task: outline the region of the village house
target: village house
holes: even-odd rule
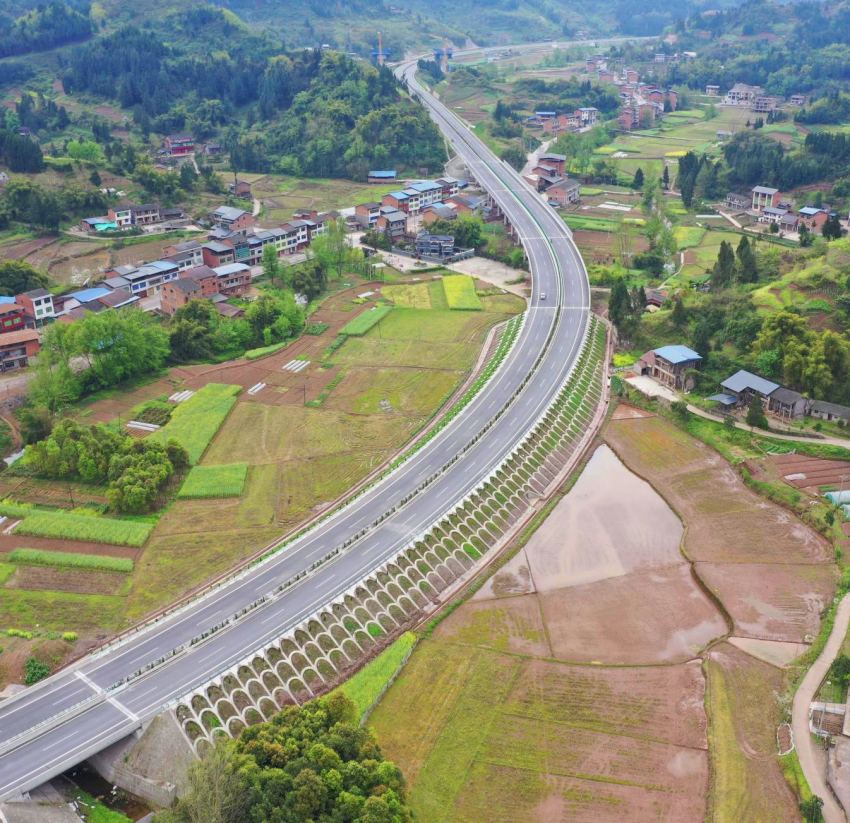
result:
[[[758,95],[753,102],[752,106],[752,110],[757,113],[769,113],[775,111],[779,106],[781,102],[780,98],[774,96],[764,95]]]
[[[196,240],[190,240],[168,246],[163,249],[163,259],[176,263],[180,272],[184,271],[190,268],[201,265],[203,261],[203,256],[202,245]]]
[[[36,356],[40,349],[39,333],[33,329],[23,329],[0,335],[0,371],[4,372],[9,370],[26,367],[30,359]]]
[[[795,419],[800,419],[805,416],[807,408],[807,402],[803,395],[793,390],[780,386],[771,393],[768,398],[768,411],[780,418],[788,420]]]
[[[13,302],[0,304],[0,335],[23,329],[27,326],[24,307],[13,301]]]
[[[549,186],[546,191],[547,197],[550,203],[563,207],[580,201],[580,184],[575,180],[569,177],[565,177]]]
[[[228,187],[229,193],[234,196],[241,199],[252,199],[252,190],[251,183],[243,180],[236,180],[235,182],[231,182]]]
[[[394,181],[397,179],[397,174],[396,170],[372,170],[368,172],[367,179],[367,183],[374,184],[386,183]]]
[[[805,225],[810,232],[819,232],[828,219],[829,215],[828,211],[822,208],[818,208],[811,206],[805,206],[799,210],[798,215],[800,225]]]
[[[453,220],[457,218],[456,210],[445,204],[440,203],[431,205],[422,210],[421,215],[421,220],[423,224],[427,226],[439,220]]]
[[[224,265],[228,263],[235,262],[235,253],[232,245],[228,245],[219,241],[210,241],[202,246],[202,254],[203,264],[212,268],[217,266]]]
[[[236,231],[249,228],[254,225],[256,221],[253,215],[249,212],[235,207],[227,206],[220,206],[210,215],[215,228],[226,231]]]
[[[195,147],[195,142],[193,136],[186,134],[173,134],[166,137],[163,141],[163,147],[168,154],[172,156],[184,156],[194,153]]]
[[[778,189],[770,187],[760,186],[755,186],[751,191],[752,198],[751,201],[751,210],[754,212],[760,212],[766,208],[775,208],[779,206],[780,195]]]
[[[703,358],[696,352],[684,345],[668,345],[648,352],[641,357],[636,364],[641,375],[649,376],[672,389],[689,391],[693,388],[694,382],[693,376],[688,373],[692,370],[698,368]]]
[[[453,206],[457,214],[477,214],[482,212],[484,207],[485,201],[483,197],[467,195],[455,195],[447,200],[445,204]]]
[[[760,211],[758,221],[762,223],[779,225],[784,217],[789,213],[787,209],[770,206],[764,206]]]
[[[850,419],[850,407],[846,406],[819,400],[814,400],[809,402],[808,411],[811,417],[830,422],[842,422],[847,423]]]
[[[559,175],[563,175],[565,172],[566,161],[567,159],[565,155],[553,153],[546,153],[540,155],[538,159],[538,165],[546,168],[554,172]]]
[[[110,205],[107,214],[108,221],[114,224],[117,228],[121,229],[132,226],[133,216],[133,204],[125,201]]]
[[[705,92],[706,96],[715,97],[719,96],[720,90],[720,86],[715,84],[710,84],[705,86]]]
[[[745,370],[740,370],[721,383],[722,392],[709,398],[718,403],[726,412],[736,408],[746,408],[755,396],[759,399],[767,412],[784,419],[798,419],[803,417],[807,410],[807,401],[799,392],[783,387],[777,383]]]
[[[364,229],[372,228],[377,222],[381,212],[381,202],[367,202],[369,203],[356,204],[354,214],[356,222]]]
[[[379,216],[376,224],[378,229],[386,234],[394,243],[406,234],[407,216],[404,212],[393,210],[382,211]]]
[[[730,192],[726,194],[725,203],[726,207],[733,211],[738,212],[745,211],[751,207],[753,200],[752,195],[748,196],[738,193]]]
[[[799,220],[798,216],[789,211],[787,212],[780,218],[779,225],[780,232],[787,232],[794,233],[798,231],[799,227]]]
[[[756,99],[756,98],[764,94],[761,86],[753,86],[742,83],[735,83],[731,89],[726,94],[723,101],[726,105],[751,107]]]
[[[808,95],[802,94],[795,94],[790,97],[789,101],[791,105],[799,107],[803,107],[807,105],[809,101]]]
[[[215,268],[203,265],[190,270],[180,278],[163,285],[160,308],[169,317],[192,299],[211,299],[219,294],[225,297],[244,295],[250,286],[251,276],[249,266],[239,263],[233,263]]]
[[[418,257],[427,257],[439,259],[444,259],[452,257],[455,251],[455,240],[453,236],[443,235],[434,235],[424,232],[417,236],[416,241],[416,253]]]
[[[53,298],[50,292],[43,288],[38,288],[18,295],[15,299],[16,303],[22,307],[27,327],[33,328],[40,327],[55,317]]]

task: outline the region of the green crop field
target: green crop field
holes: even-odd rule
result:
[[[195,466],[191,469],[178,494],[178,498],[213,498],[238,497],[242,495],[248,470],[248,462],[206,466]]]
[[[241,390],[241,386],[211,383],[199,390],[191,397],[176,407],[169,422],[150,436],[151,439],[164,443],[171,439],[175,440],[187,450],[191,464],[197,463],[235,404],[237,395]]]
[[[681,250],[694,247],[699,245],[706,233],[705,228],[690,226],[676,226],[673,232],[678,248]]]
[[[14,533],[36,537],[73,540],[136,547],[143,546],[153,528],[154,523],[115,519],[103,517],[37,509],[29,509]]]
[[[87,554],[74,552],[65,552],[26,548],[19,548],[13,550],[8,556],[9,562],[27,565],[37,565],[129,573],[133,571],[134,565],[133,561],[128,558]]]
[[[450,275],[444,277],[442,281],[443,288],[449,309],[469,311],[481,311],[483,306],[476,292],[473,278],[467,275]]]
[[[359,717],[372,707],[392,678],[396,674],[416,642],[416,635],[411,632],[406,632],[378,656],[338,688],[355,704]]]
[[[392,306],[380,306],[368,311],[364,312],[343,327],[339,333],[350,336],[362,336],[375,326],[392,310]]]

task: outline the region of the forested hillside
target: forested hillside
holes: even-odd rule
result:
[[[207,7],[174,14],[161,23],[125,27],[71,50],[61,77],[68,94],[87,94],[114,101],[131,114],[134,122],[145,136],[187,130],[200,140],[220,137],[238,169],[249,171],[283,171],[288,173],[363,178],[370,167],[386,165],[435,169],[443,158],[442,140],[424,111],[405,98],[391,72],[331,51],[305,50],[283,52],[273,38],[253,33],[227,13]]]

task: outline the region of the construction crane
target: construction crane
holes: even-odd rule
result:
[[[384,50],[382,40],[382,32],[378,31],[378,40],[377,49],[373,49],[371,53],[373,59],[377,64],[379,66],[383,66],[387,58],[390,54],[390,52]]]

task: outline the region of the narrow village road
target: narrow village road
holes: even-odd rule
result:
[[[823,815],[826,823],[847,823],[847,816],[827,784],[822,755],[816,751],[817,745],[809,731],[809,706],[829,668],[839,651],[846,635],[850,618],[850,594],[846,594],[839,604],[833,629],[821,654],[806,674],[793,699],[792,710],[792,726],[794,741],[802,770],[813,793],[823,800]]]

